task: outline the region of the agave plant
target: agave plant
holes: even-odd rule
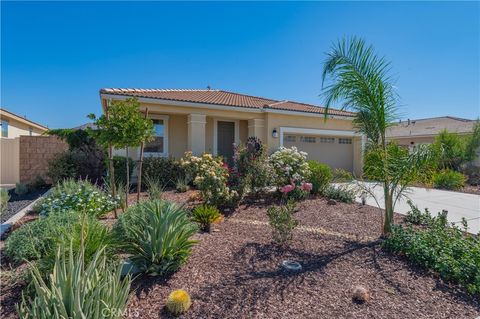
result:
[[[114,268],[108,263],[104,248],[99,249],[89,264],[85,264],[83,246],[79,255],[75,257],[72,245],[67,249],[61,245],[58,250],[55,265],[48,281],[44,280],[40,271],[35,265],[31,265],[32,277],[35,293],[33,300],[22,295],[22,301],[17,308],[20,318],[34,319],[70,318],[74,319],[87,318],[93,319],[108,318],[121,318],[126,307],[131,281],[130,277],[121,278],[121,266]]]
[[[191,236],[196,233],[197,229],[196,225],[189,221],[186,210],[170,202],[157,200],[140,203],[131,208],[124,213],[125,217],[119,220],[119,225],[116,225],[116,233],[123,238],[123,247],[126,252],[131,254],[130,260],[141,270],[152,275],[163,275],[171,273],[177,270],[187,259],[191,252],[191,248],[198,241],[190,240]],[[123,235],[118,231],[123,229]]]

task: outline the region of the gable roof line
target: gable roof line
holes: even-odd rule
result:
[[[164,89],[141,89],[104,88],[100,90],[100,96],[107,95],[112,95],[129,96],[156,100],[171,101],[176,101],[192,103],[230,107],[237,107],[260,110],[282,110],[297,113],[325,113],[325,108],[316,105],[286,100],[279,100],[221,90]],[[356,113],[338,109],[330,108],[327,114],[332,115],[337,115],[345,117],[353,117]]]
[[[48,127],[33,121],[7,110],[3,107],[1,107],[0,110],[1,111],[0,113],[5,113],[13,118],[18,121],[28,125],[34,126],[41,129],[48,130]]]

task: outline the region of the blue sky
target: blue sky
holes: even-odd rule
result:
[[[98,90],[104,87],[172,88],[214,88],[273,98],[320,104],[322,62],[332,43],[343,36],[362,36],[393,63],[403,118],[418,118],[446,115],[473,118],[480,116],[480,17],[480,4],[476,2],[365,2],[262,2],[227,3],[223,2],[198,3],[132,2],[1,2],[1,106],[53,128],[76,126],[87,122],[86,114],[100,111]]]

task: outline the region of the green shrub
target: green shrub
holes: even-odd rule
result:
[[[435,188],[452,190],[456,190],[460,189],[465,185],[466,177],[461,173],[451,170],[445,170],[438,172],[434,175],[433,180],[434,186]]]
[[[163,191],[163,187],[159,179],[149,176],[145,178],[145,182],[147,187],[147,191],[150,199],[153,200],[160,200],[162,199]]]
[[[192,212],[192,221],[193,221],[199,224],[201,230],[207,232],[211,231],[210,230],[210,225],[221,216],[220,212],[219,211],[216,207],[207,205],[200,205],[202,206],[197,206]]]
[[[20,196],[24,195],[28,193],[28,186],[26,184],[20,183],[16,183],[15,190],[14,189],[15,193],[16,194]]]
[[[272,181],[272,167],[268,158],[266,146],[262,144],[261,140],[256,137],[249,137],[245,144],[241,144],[235,147],[232,168],[229,173],[231,178],[228,183],[232,187],[236,187],[236,190],[242,197],[245,191],[249,191],[256,192],[270,185]]]
[[[130,275],[121,280],[121,265],[114,267],[109,264],[104,248],[100,248],[89,263],[86,262],[83,247],[81,247],[78,255],[74,253],[72,246],[68,249],[62,245],[58,249],[53,270],[49,281],[43,281],[45,275],[33,264],[32,269],[32,280],[35,292],[33,299],[22,296],[22,301],[18,307],[19,318],[34,319],[89,318],[93,319],[108,318],[122,318],[128,299],[131,281]]]
[[[114,227],[114,232],[119,241],[123,250],[127,253],[131,254],[130,259],[137,267],[143,271],[152,275],[165,275],[176,271],[187,259],[191,252],[191,248],[197,242],[189,238],[198,231],[196,225],[189,220],[186,210],[171,202],[154,200],[140,203],[129,208],[121,215]]]
[[[329,186],[323,191],[322,195],[327,198],[341,201],[347,203],[353,203],[355,199],[355,192],[345,187],[339,187]]]
[[[0,188],[0,215],[5,211],[8,205],[8,200],[9,202],[10,196],[8,190],[2,188],[1,190]]]
[[[48,217],[42,217],[37,220],[28,223],[11,233],[7,239],[5,245],[5,254],[13,263],[20,263],[26,260],[36,260],[42,258],[55,247],[57,240],[61,234],[71,232],[74,224],[78,222],[78,214],[71,212],[62,214],[54,214]]]
[[[333,170],[332,176],[332,180],[335,182],[349,182],[353,180],[353,176],[352,173],[340,168],[337,168]]]
[[[43,202],[40,214],[44,216],[54,213],[59,213],[73,211],[80,213],[85,213],[92,216],[99,217],[111,211],[117,205],[118,199],[113,199],[110,195],[105,193],[96,186],[87,181],[64,180],[56,186]]]
[[[47,183],[43,177],[39,175],[37,175],[33,181],[28,184],[28,188],[33,191],[35,190],[39,190],[44,189],[47,185]]]
[[[64,151],[66,152],[59,153],[48,162],[48,167],[47,176],[51,179],[53,184],[56,184],[66,179],[76,179],[78,174],[77,175],[77,170],[76,163],[79,163],[75,157],[74,153],[70,151]]]
[[[480,238],[466,233],[457,227],[449,227],[447,222],[446,213],[442,213],[431,220],[428,227],[420,228],[413,228],[411,225],[406,227],[394,225],[391,233],[384,243],[384,248],[390,251],[404,254],[410,261],[416,264],[439,273],[442,278],[456,282],[467,289],[471,293],[476,294],[480,294]],[[463,225],[466,226],[466,220]]]
[[[180,193],[183,193],[188,191],[189,187],[188,182],[186,178],[179,178],[176,180],[175,187],[176,191]]]
[[[61,246],[66,247],[71,246],[73,253],[77,259],[83,252],[84,263],[88,264],[94,257],[95,253],[104,248],[108,261],[114,260],[114,249],[116,244],[112,235],[109,229],[94,218],[83,214],[73,226],[63,230],[58,231],[55,237],[53,238],[54,242],[45,253],[38,263],[38,267],[43,274],[50,274],[55,263],[57,252],[57,247]]]
[[[145,180],[149,178],[158,180],[160,184],[164,187],[170,186],[174,187],[177,179],[186,177],[185,170],[181,167],[180,163],[172,158],[154,157],[145,157],[142,167],[143,176],[145,176]],[[193,176],[189,178],[194,178]]]
[[[126,185],[126,162],[127,158],[123,156],[113,156],[113,160],[115,179],[118,184]],[[133,173],[135,167],[135,163],[129,156],[128,160],[129,170],[129,179],[131,182],[131,177]]]
[[[425,212],[421,212],[420,209],[409,200],[407,200],[407,204],[410,206],[411,210],[407,212],[407,214],[405,217],[405,221],[408,223],[415,225],[428,225],[432,222],[432,218],[427,208],[425,208]]]
[[[308,163],[311,172],[309,180],[312,184],[312,191],[314,194],[318,194],[322,192],[331,182],[333,177],[331,168],[327,165],[311,159]]]
[[[295,201],[289,201],[286,205],[280,206],[272,206],[267,209],[267,215],[269,219],[269,223],[272,229],[272,235],[273,239],[276,243],[280,245],[284,245],[288,243],[292,238],[292,233],[298,224],[298,221],[294,219],[293,215],[295,211]]]

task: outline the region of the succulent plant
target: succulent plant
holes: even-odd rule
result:
[[[191,304],[191,300],[189,294],[185,290],[179,289],[180,290],[175,290],[171,292],[167,299],[166,303],[166,307],[169,312],[175,315],[179,315],[184,313],[190,308]]]

